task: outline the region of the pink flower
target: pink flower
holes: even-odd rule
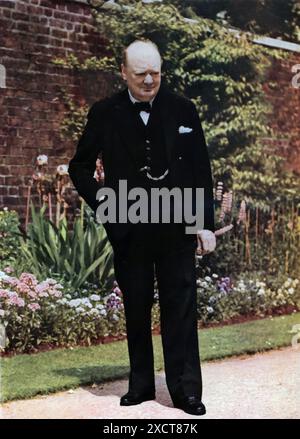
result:
[[[16,286],[17,291],[24,294],[28,294],[30,291],[30,286],[23,282],[19,282]]]
[[[2,270],[6,273],[8,273],[8,274],[13,272],[14,270],[14,268],[10,266],[6,267]]]
[[[49,283],[45,281],[42,281],[35,289],[36,293],[41,297],[48,297],[49,295],[47,291],[50,287]]]
[[[62,296],[62,292],[57,290],[54,288],[50,288],[48,292],[49,295],[52,296],[56,297],[58,298]]]
[[[7,298],[8,296],[8,292],[6,290],[2,289],[0,289],[0,297]]]
[[[16,302],[17,306],[22,307],[26,306],[25,305],[25,301],[21,298],[18,298],[17,303]]]
[[[1,281],[2,282],[7,284],[13,287],[17,286],[19,282],[18,278],[14,277],[9,277],[5,278],[2,278]]]
[[[20,307],[24,307],[25,305],[25,301],[21,298],[19,298],[17,294],[12,294],[9,299],[7,303],[9,304],[7,305],[15,305]]]
[[[29,307],[33,312],[41,308],[39,304],[37,303],[32,303],[28,305],[28,309]]]
[[[36,299],[37,297],[37,295],[35,291],[31,290],[29,290],[27,294],[29,298],[30,297],[32,299]]]
[[[39,283],[34,275],[29,273],[23,272],[20,276],[19,280],[27,284],[36,286]]]

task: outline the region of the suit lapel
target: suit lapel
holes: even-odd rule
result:
[[[127,89],[120,92],[116,103],[114,106],[114,116],[116,119],[116,126],[120,134],[122,141],[122,145],[124,145],[132,159],[136,165],[138,167],[142,166],[144,155],[143,157],[142,134],[142,130],[143,128],[139,122],[140,122],[134,113],[131,102],[130,102]]]
[[[153,103],[153,106],[158,106],[161,116],[162,124],[162,128],[164,133],[166,149],[167,158],[169,166],[172,161],[173,152],[174,150],[177,125],[175,116],[174,115],[174,108],[172,108],[172,102],[169,98],[169,93],[165,87],[161,86],[161,87]]]

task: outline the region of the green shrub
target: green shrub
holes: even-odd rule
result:
[[[84,221],[80,218],[75,219],[74,226],[72,231],[68,231],[67,222],[66,217],[61,220],[58,227],[52,222],[44,216],[46,206],[42,207],[38,213],[31,204],[32,217],[32,221],[28,226],[27,234],[22,238],[20,238],[22,254],[32,268],[32,272],[37,276],[43,278],[50,276],[59,276],[60,279],[70,283],[73,289],[79,288],[86,281],[97,284],[101,290],[108,290],[112,287],[114,278],[113,265],[113,252],[107,237],[103,225],[96,223],[91,216],[86,215]]]
[[[6,207],[2,210],[0,210],[0,269],[12,263],[17,259],[19,252],[19,240],[18,236],[20,223],[18,213],[13,210],[9,210]]]

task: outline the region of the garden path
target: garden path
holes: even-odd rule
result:
[[[241,418],[300,418],[300,344],[295,347],[290,347],[249,356],[244,356],[203,363],[202,367],[204,387],[203,400],[207,409],[207,414],[201,418],[223,419],[230,418],[236,419]],[[141,418],[152,419],[185,419],[200,418],[186,413],[181,410],[173,408],[165,382],[164,372],[158,372],[156,376],[156,386],[157,392],[155,401],[148,401],[135,406],[125,407],[119,405],[120,396],[127,392],[128,383],[126,379],[76,389],[45,396],[40,396],[29,400],[13,401],[2,405],[2,418],[11,419],[23,418],[32,419],[42,418],[53,419],[69,418],[86,419],[137,419]]]

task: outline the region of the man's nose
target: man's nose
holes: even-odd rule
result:
[[[153,81],[151,74],[147,74],[144,80],[145,83],[148,84],[152,83]]]

